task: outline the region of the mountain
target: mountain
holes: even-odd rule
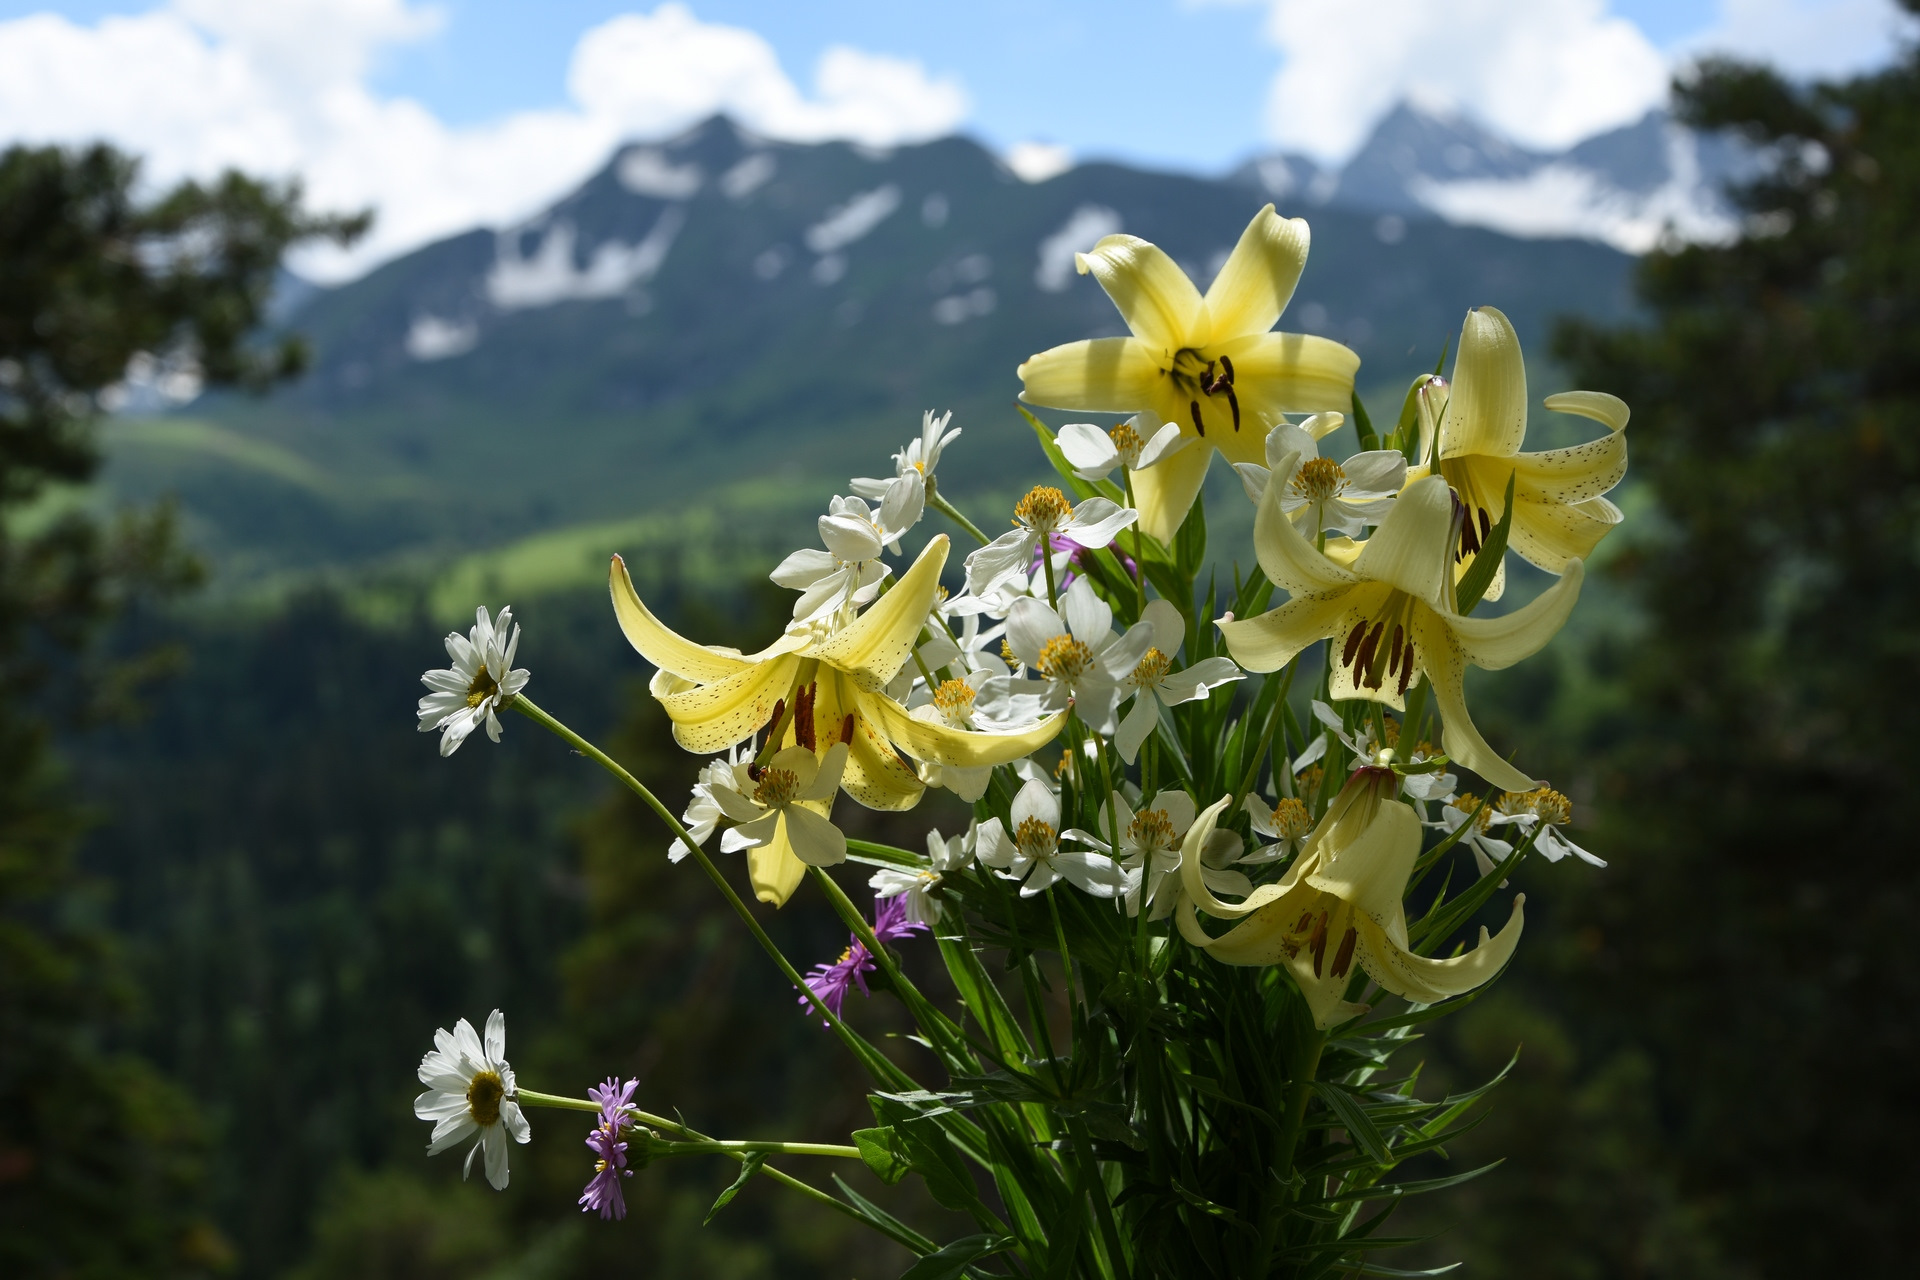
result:
[[[1734,229],[1733,214],[1721,193],[1725,183],[1750,171],[1753,159],[1729,138],[1687,131],[1662,111],[1653,111],[1636,123],[1603,133],[1558,153],[1528,150],[1494,134],[1465,115],[1402,103],[1383,119],[1363,146],[1343,167],[1329,170],[1302,156],[1280,153],[1256,157],[1237,168],[1232,178],[1278,199],[1294,198],[1319,207],[1372,213],[1383,219],[1437,218],[1459,225],[1481,226],[1519,237],[1585,237],[1636,254],[1651,248],[1668,227],[1687,239],[1718,239]]]
[[[959,137],[891,151],[771,142],[716,118],[667,143],[626,146],[576,191],[521,226],[463,233],[404,256],[349,284],[291,300],[289,322],[310,338],[317,359],[304,380],[263,400],[209,395],[166,417],[118,420],[109,432],[109,488],[132,499],[172,494],[227,587],[277,581],[327,568],[454,568],[468,589],[603,572],[605,552],[619,547],[686,572],[716,571],[775,540],[811,542],[812,518],[851,475],[882,474],[926,408],[951,409],[967,434],[941,467],[948,492],[1006,499],[1040,477],[1040,459],[1013,406],[1020,360],[1059,341],[1125,332],[1111,302],[1073,267],[1073,253],[1122,228],[1158,242],[1204,283],[1268,195],[1245,184],[1090,163],[1038,183],[1023,182],[983,147]],[[1363,355],[1362,387],[1389,413],[1411,374],[1431,364],[1473,304],[1501,305],[1539,356],[1553,316],[1574,310],[1609,319],[1628,310],[1630,257],[1586,239],[1521,239],[1424,217],[1385,227],[1376,213],[1280,191],[1281,210],[1311,216],[1314,247],[1284,326],[1338,337]]]

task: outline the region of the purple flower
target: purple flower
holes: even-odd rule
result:
[[[804,979],[806,987],[838,1018],[841,1014],[845,998],[850,988],[857,983],[863,995],[869,995],[864,976],[875,968],[871,955],[856,939],[835,962],[816,965]],[[797,998],[803,1008],[812,1008],[812,1001],[804,996]]]
[[[908,918],[908,903],[905,894],[887,898],[876,898],[873,930],[877,940],[884,943],[908,938],[916,931],[927,931],[928,925]]]
[[[1056,555],[1062,552],[1070,553],[1068,562],[1055,587],[1063,593],[1077,577],[1074,566],[1082,563],[1090,551],[1068,534],[1056,532],[1047,535],[1036,545],[1029,571],[1030,577],[1037,581],[1044,572],[1043,545]],[[1139,572],[1135,560],[1125,555],[1115,543],[1107,548],[1121,564],[1129,575],[1137,578]]]
[[[610,1077],[604,1084],[588,1089],[589,1097],[600,1106],[600,1121],[584,1142],[596,1155],[595,1171],[578,1202],[585,1211],[598,1211],[603,1220],[624,1218],[626,1210],[620,1179],[633,1176],[627,1158],[628,1143],[619,1139],[623,1131],[634,1126],[630,1110],[632,1097],[638,1085],[637,1079],[622,1082]]]
[[[863,996],[870,994],[864,977],[877,968],[872,955],[860,940],[851,937],[849,946],[835,962],[816,965],[804,979],[805,985],[837,1017],[841,1016],[845,998],[851,988],[857,984]],[[901,940],[929,927],[907,917],[907,898],[903,895],[890,898],[876,898],[873,930],[876,940],[883,943]],[[797,1002],[804,1008],[812,1008],[812,1001],[801,995]]]

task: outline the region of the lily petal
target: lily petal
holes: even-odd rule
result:
[[[1559,581],[1521,608],[1501,616],[1485,618],[1451,617],[1447,619],[1467,660],[1487,670],[1502,669],[1536,653],[1562,628],[1580,594],[1584,573],[1583,561],[1573,560],[1565,563]]]
[[[1514,552],[1539,567],[1555,573],[1567,559],[1586,559],[1598,544],[1624,518],[1620,508],[1603,496],[1570,505],[1523,502],[1517,498],[1509,545]]]
[[[1345,588],[1329,593],[1297,595],[1284,604],[1254,618],[1216,622],[1234,662],[1247,671],[1262,673],[1280,669],[1308,646],[1335,634],[1354,601],[1353,589]]]
[[[1516,895],[1508,923],[1491,939],[1483,926],[1476,946],[1458,956],[1438,960],[1417,955],[1365,916],[1356,919],[1362,942],[1375,964],[1369,970],[1388,989],[1420,1003],[1435,1003],[1473,990],[1495,977],[1511,958],[1524,926],[1524,894]]]
[[[785,696],[798,669],[800,658],[789,655],[774,660],[750,665],[730,676],[680,692],[658,696],[658,700],[674,724],[674,739],[686,750],[699,754],[721,753],[765,725],[772,717],[774,705]]]
[[[1092,274],[1113,301],[1135,336],[1171,355],[1182,347],[1205,347],[1211,336],[1206,304],[1186,273],[1157,245],[1125,233],[1104,237],[1087,253],[1076,255],[1076,267],[1081,274]]]
[[[1357,581],[1355,574],[1336,565],[1314,547],[1293,524],[1283,508],[1282,485],[1269,483],[1256,510],[1254,541],[1257,560],[1269,581],[1295,595],[1322,594],[1343,589]]]
[[[1443,719],[1442,749],[1454,762],[1475,772],[1501,790],[1527,791],[1535,788],[1537,782],[1497,755],[1475,727],[1467,710],[1464,692],[1465,655],[1447,620],[1428,610],[1415,609],[1412,620],[1416,643],[1420,646],[1422,662],[1434,693],[1436,706]]]
[[[1052,741],[1065,725],[1065,712],[1057,713],[1034,726],[1016,733],[987,733],[962,730],[914,717],[898,704],[880,695],[858,694],[859,705],[864,716],[871,719],[879,733],[911,757],[951,767],[976,768],[1009,763],[1030,754]]]
[[[1353,569],[1359,576],[1389,584],[1431,604],[1442,599],[1442,591],[1451,585],[1450,567],[1452,500],[1446,480],[1432,475],[1404,489],[1380,527],[1367,539]]]
[[[1506,316],[1492,306],[1470,310],[1464,322],[1451,390],[1438,435],[1438,456],[1443,459],[1473,454],[1507,459],[1520,450],[1527,423],[1526,373],[1518,337]]]
[[[619,625],[632,646],[645,658],[659,668],[690,679],[706,682],[719,681],[743,671],[752,664],[744,657],[697,644],[682,637],[660,622],[639,599],[621,556],[614,555],[610,570],[610,593]]]
[[[850,674],[860,687],[871,690],[883,689],[909,657],[933,603],[950,544],[943,533],[932,538],[907,573],[884,596],[844,629],[808,650],[808,655]]]
[[[1213,451],[1200,441],[1165,456],[1155,467],[1130,472],[1136,507],[1139,513],[1139,528],[1164,544],[1170,544],[1203,486]]]
[[[1162,379],[1162,365],[1154,347],[1136,338],[1109,337],[1066,343],[1033,355],[1016,370],[1023,383],[1022,400],[1034,404],[1072,410],[1129,413],[1149,403]]]
[[[1293,294],[1308,257],[1310,234],[1306,220],[1281,218],[1269,203],[1254,216],[1204,297],[1215,340],[1271,331]]]
[[[1345,345],[1319,336],[1280,331],[1238,338],[1216,344],[1208,353],[1228,356],[1236,368],[1235,390],[1241,398],[1243,411],[1262,421],[1272,422],[1282,413],[1309,413],[1350,408],[1360,356]],[[1261,455],[1257,447],[1238,460],[1258,461]],[[1264,444],[1256,431],[1254,445]]]

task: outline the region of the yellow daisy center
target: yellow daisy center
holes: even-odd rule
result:
[[[1049,640],[1042,646],[1037,670],[1048,679],[1073,679],[1089,673],[1094,664],[1093,651],[1088,645],[1068,635],[1060,635]]]
[[[769,808],[778,807],[792,802],[799,789],[797,776],[793,771],[781,768],[767,768],[762,771],[753,795],[754,802]]]
[[[467,705],[471,708],[476,708],[484,704],[498,692],[498,684],[492,677],[485,665],[482,665],[470,683],[466,698]]]
[[[466,1094],[470,1115],[475,1122],[484,1127],[498,1123],[500,1116],[500,1106],[505,1094],[503,1081],[495,1071],[487,1070],[476,1073],[470,1082]]]
[[[1348,480],[1342,467],[1331,459],[1315,457],[1304,463],[1291,481],[1290,488],[1295,495],[1310,502],[1324,502],[1336,497],[1347,488]]]
[[[1048,486],[1036,486],[1015,506],[1016,523],[1023,523],[1037,532],[1051,533],[1071,515],[1071,506],[1060,489]]]
[[[1166,676],[1171,666],[1171,658],[1156,647],[1149,647],[1132,673],[1131,679],[1136,686],[1144,688],[1156,685]]]

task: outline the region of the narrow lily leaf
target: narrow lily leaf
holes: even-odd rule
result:
[[[1427,375],[1421,375],[1413,380],[1403,401],[1393,433],[1385,443],[1383,447],[1406,453],[1410,442],[1418,441],[1418,392]]]
[[[978,1233],[950,1243],[923,1257],[901,1275],[901,1280],[954,1280],[964,1272],[969,1265],[981,1258],[1003,1250],[1016,1242],[1008,1238]]]
[[[746,1156],[742,1163],[739,1173],[734,1182],[720,1194],[708,1212],[702,1226],[710,1224],[721,1209],[731,1202],[765,1162],[766,1152],[753,1152]]]
[[[1512,522],[1516,472],[1510,472],[1504,500],[1504,508],[1501,518],[1493,527],[1466,573],[1460,579],[1456,588],[1457,612],[1463,616],[1471,613],[1489,588],[1505,554]]]
[[[1354,1141],[1376,1164],[1390,1167],[1396,1160],[1385,1140],[1359,1100],[1339,1085],[1322,1081],[1314,1081],[1314,1090],[1328,1106]]]
[[[936,1243],[906,1225],[856,1192],[837,1173],[832,1175],[833,1181],[851,1206],[868,1222],[884,1234],[919,1255],[929,1255],[937,1251]]]
[[[1206,558],[1207,534],[1204,494],[1197,496],[1184,522],[1175,536],[1175,559],[1179,571],[1190,580],[1196,577],[1199,568]]]
[[[1481,878],[1446,906],[1437,919],[1430,913],[1410,930],[1415,952],[1421,955],[1431,955],[1436,948],[1469,920],[1493,895],[1525,858],[1544,829],[1544,824],[1536,824],[1534,829],[1493,872]]]
[[[1379,447],[1378,437],[1365,406],[1356,389],[1351,396],[1352,417],[1357,431],[1360,452],[1373,451]]]
[[[1503,1160],[1496,1161],[1463,1173],[1433,1179],[1368,1186],[1310,1201],[1296,1202],[1300,1205],[1328,1205],[1373,1200],[1402,1198],[1449,1188],[1479,1177],[1503,1164]]]

